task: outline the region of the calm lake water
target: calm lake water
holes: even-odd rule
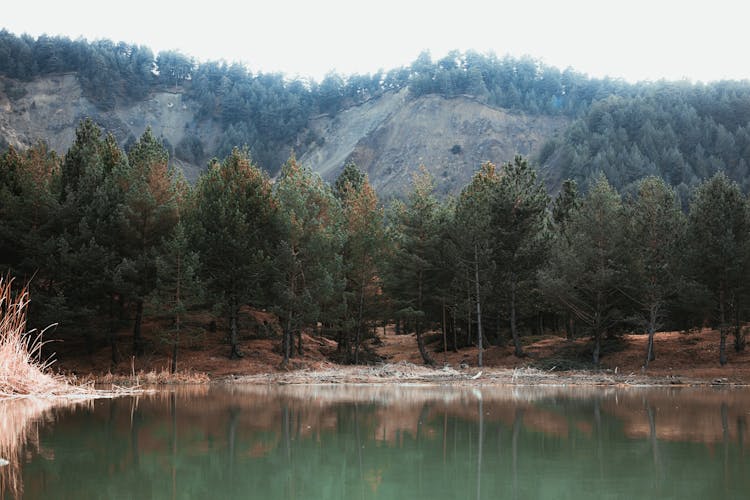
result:
[[[7,428],[0,449],[12,463],[0,468],[0,498],[170,498],[345,499],[521,499],[652,498],[697,499],[750,498],[750,460],[749,447],[750,390],[733,389],[544,388],[540,387],[490,388],[332,386],[233,386],[175,390],[137,397],[95,401],[70,408],[55,408],[24,419],[7,403],[0,403],[0,431]]]

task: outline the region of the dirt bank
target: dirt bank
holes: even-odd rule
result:
[[[288,372],[279,369],[282,360],[278,335],[272,328],[263,329],[262,335],[249,325],[241,341],[242,359],[228,360],[229,349],[221,332],[207,332],[194,342],[181,346],[178,359],[179,376],[173,382],[240,381],[254,383],[387,383],[494,384],[690,385],[697,384],[750,385],[750,352],[728,351],[729,363],[722,368],[718,362],[719,333],[714,330],[657,333],[655,341],[656,358],[646,371],[642,369],[646,346],[646,335],[627,335],[605,343],[601,365],[598,369],[590,363],[590,346],[587,338],[570,341],[561,336],[551,335],[524,338],[526,357],[516,358],[509,346],[490,346],[483,351],[484,367],[478,367],[476,346],[443,353],[441,336],[434,335],[429,347],[436,364],[435,369],[422,365],[414,335],[396,335],[390,328],[384,336],[380,329],[378,341],[367,344],[371,359],[381,359],[376,365],[355,367],[336,364],[336,342],[313,335],[303,334],[304,355],[292,357]],[[83,347],[72,340],[55,344],[59,351],[57,368],[64,373],[116,383],[131,379],[161,383],[169,382],[170,347],[152,340],[145,356],[135,359],[125,354],[117,365],[111,365],[109,348],[103,345],[90,354],[82,355]],[[122,355],[128,351],[131,338],[125,330],[118,340]],[[156,325],[147,325],[146,337],[157,335],[148,330]],[[256,318],[255,324],[264,325],[264,318]]]

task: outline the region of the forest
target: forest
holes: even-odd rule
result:
[[[341,75],[331,72],[319,82],[277,74],[253,73],[241,64],[221,62],[197,63],[192,57],[171,50],[155,54],[147,47],[105,40],[91,42],[60,37],[16,35],[0,29],[0,75],[4,93],[13,100],[26,90],[16,83],[46,75],[74,72],[86,96],[102,109],[110,109],[119,103],[137,101],[160,89],[178,91],[199,104],[200,119],[213,120],[222,126],[222,141],[213,151],[189,134],[178,144],[165,144],[172,156],[201,166],[214,157],[226,158],[235,146],[246,145],[256,165],[275,176],[293,148],[300,154],[311,144],[327,140],[307,130],[309,119],[324,112],[334,117],[339,111],[391,91],[406,89],[413,98],[428,94],[450,97],[468,96],[493,107],[534,115],[563,115],[574,120],[558,137],[550,137],[537,159],[531,157],[549,186],[558,189],[565,178],[575,179],[582,188],[603,172],[613,186],[624,193],[633,194],[641,177],[657,175],[675,188],[685,211],[690,194],[702,181],[721,171],[748,193],[750,151],[750,83],[731,81],[703,83],[657,81],[633,83],[611,78],[595,79],[570,69],[561,70],[529,57],[518,58],[454,51],[434,61],[428,52],[422,53],[411,65],[364,75]]]
[[[8,146],[0,157],[0,272],[24,283],[31,281],[30,327],[58,326],[46,338],[82,335],[89,350],[109,345],[113,365],[126,355],[141,356],[147,347],[142,334],[143,319],[156,316],[171,318],[159,341],[171,349],[174,369],[188,334],[182,320],[189,311],[208,310],[217,316],[217,331],[226,333],[228,358],[241,357],[239,309],[247,305],[274,313],[283,332],[278,339],[284,362],[304,351],[302,332],[312,330],[337,342],[339,363],[367,363],[366,342],[376,325],[395,321],[399,332],[414,332],[424,363],[435,364],[424,337],[439,331],[445,350],[467,346],[512,345],[517,356],[524,356],[522,337],[552,331],[591,338],[591,361],[598,365],[603,344],[628,331],[652,335],[660,329],[688,329],[712,324],[720,329],[719,361],[724,365],[728,348],[743,350],[750,303],[750,203],[739,185],[721,171],[697,184],[686,201],[660,177],[646,176],[623,194],[600,172],[584,191],[568,179],[553,198],[532,163],[519,156],[502,165],[483,164],[458,196],[439,199],[433,194],[433,181],[425,171],[415,174],[409,195],[384,207],[357,165],[347,164],[332,186],[290,156],[274,182],[254,161],[248,149],[235,148],[221,160],[214,159],[192,187],[171,167],[166,146],[148,130],[126,151],[89,119],[82,121],[67,152],[60,157],[41,142],[24,152]],[[132,347],[116,344],[114,334],[123,328],[132,330]],[[656,356],[650,341],[644,364]]]

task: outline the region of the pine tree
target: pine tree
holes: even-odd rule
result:
[[[546,230],[546,212],[549,199],[543,182],[536,177],[536,173],[521,156],[517,156],[512,163],[506,164],[501,172],[498,186],[491,201],[491,228],[493,253],[498,281],[507,292],[507,309],[509,313],[509,322],[516,357],[523,354],[517,327],[517,314],[524,295],[534,289],[538,272],[546,258],[548,247],[548,240]]]
[[[177,194],[175,188],[174,174],[168,165],[168,155],[163,145],[148,128],[128,153],[127,166],[117,172],[118,184],[124,195],[122,225],[123,243],[120,247],[123,257],[116,270],[116,278],[127,298],[134,301],[136,307],[133,331],[133,356],[143,355],[143,344],[141,330],[145,299],[156,288],[157,270],[157,260],[164,250],[164,242],[170,239],[178,220]]]
[[[637,197],[627,205],[627,239],[631,257],[627,277],[630,298],[634,301],[648,333],[648,341],[644,367],[648,367],[649,362],[655,360],[654,345],[654,334],[666,314],[665,308],[669,299],[677,293],[679,274],[677,268],[677,259],[678,247],[682,241],[685,224],[674,190],[668,187],[662,179],[649,176],[638,183]]]
[[[570,222],[572,215],[580,206],[581,201],[578,192],[577,184],[574,180],[566,179],[563,183],[559,192],[553,203],[551,213],[551,224],[552,228],[551,239],[551,249],[559,248],[559,244],[570,244],[571,240],[570,229]],[[558,307],[556,312],[564,314],[566,337],[570,340],[574,339],[575,329],[574,318],[569,308],[565,306]],[[543,294],[546,287],[542,282],[541,287]],[[560,303],[552,298],[551,304]]]
[[[126,167],[127,159],[112,135],[102,138],[101,130],[89,119],[82,121],[76,132],[76,139],[66,154],[61,167],[61,196],[59,220],[60,232],[57,236],[55,256],[56,281],[62,283],[62,290],[58,313],[63,327],[75,325],[76,330],[84,332],[90,350],[93,331],[97,330],[92,321],[95,316],[107,316],[110,320],[105,328],[111,349],[112,362],[116,364],[119,359],[114,336],[116,311],[122,304],[114,279],[115,269],[122,257],[120,253],[123,197],[122,191],[117,184],[114,173]]]
[[[284,334],[282,367],[286,367],[293,352],[293,333],[297,334],[297,353],[303,354],[302,329],[321,321],[328,324],[335,318],[341,317],[341,312],[332,306],[343,293],[344,280],[342,274],[341,250],[344,240],[340,205],[329,188],[317,174],[299,164],[293,155],[282,168],[281,175],[275,186],[274,195],[279,208],[281,223],[281,242],[274,258],[276,310],[282,322]]]
[[[742,291],[750,242],[750,222],[747,203],[737,184],[729,180],[723,173],[719,172],[699,186],[690,205],[687,231],[689,256],[693,277],[710,291],[717,311],[720,333],[720,365],[725,365],[727,361],[726,348],[726,341],[728,329],[728,316],[730,307],[738,302]],[[740,349],[742,342],[741,331],[737,331],[737,343]]]
[[[189,184],[179,175],[175,184],[177,197],[178,221],[169,239],[165,239],[160,252],[156,258],[156,283],[154,289],[148,299],[158,310],[172,317],[171,327],[162,333],[162,340],[172,347],[172,352],[170,369],[173,374],[177,369],[178,349],[184,339],[183,319],[188,307],[203,298],[203,289],[199,277],[199,253],[192,248],[189,237],[188,224],[191,219],[192,195]]]
[[[346,351],[347,358],[352,358],[348,345],[353,337],[354,345],[353,363],[358,364],[362,339],[369,319],[379,319],[374,309],[378,300],[379,281],[378,268],[384,251],[385,237],[383,225],[384,214],[378,203],[377,197],[366,176],[353,164],[348,164],[335,184],[334,191],[342,203],[345,237],[342,256],[345,281],[345,306],[342,333],[339,342],[340,349]]]
[[[492,200],[499,186],[500,178],[493,163],[486,162],[473,177],[471,182],[462,190],[456,205],[452,235],[458,254],[458,269],[456,273],[456,281],[457,295],[467,297],[467,334],[471,329],[472,308],[476,307],[478,359],[478,367],[483,365],[483,341],[482,304],[487,305],[486,299],[490,294],[493,283],[492,277],[495,271],[494,250],[494,240],[492,232]],[[470,298],[474,295],[474,305]],[[466,295],[460,292],[466,290]]]
[[[624,279],[626,247],[623,240],[625,223],[622,203],[619,195],[602,174],[596,180],[579,207],[572,212],[569,221],[569,238],[556,238],[549,265],[542,273],[540,280],[547,295],[571,310],[575,317],[590,328],[594,342],[592,357],[594,364],[599,364],[602,337],[622,319],[619,307],[623,300],[622,285]]]
[[[195,208],[192,222],[194,247],[200,252],[200,276],[217,304],[221,306],[227,317],[229,325],[230,358],[242,357],[238,341],[238,316],[240,307],[247,303],[261,304],[268,300],[263,290],[268,286],[270,261],[278,243],[277,209],[272,197],[270,180],[259,168],[252,164],[248,151],[236,149],[222,163],[214,161],[200,178],[195,189]]]
[[[398,202],[391,208],[393,251],[389,259],[388,270],[385,283],[390,295],[397,304],[399,317],[414,324],[416,333],[418,348],[425,364],[434,365],[434,361],[426,349],[423,336],[424,331],[430,320],[429,312],[435,305],[436,300],[433,294],[438,277],[436,252],[438,233],[437,217],[438,211],[438,203],[433,194],[434,182],[427,170],[423,168],[413,176],[412,187],[406,203]]]
[[[0,274],[13,277],[25,283],[31,280],[30,287],[35,301],[31,304],[29,321],[34,327],[43,328],[57,320],[50,312],[59,291],[59,284],[54,278],[55,273],[53,256],[55,248],[59,206],[60,159],[41,142],[21,153],[11,146],[0,158],[0,257]]]

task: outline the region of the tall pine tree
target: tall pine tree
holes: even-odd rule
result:
[[[235,148],[223,162],[214,161],[200,178],[195,189],[194,231],[193,238],[195,248],[200,252],[201,276],[216,304],[221,306],[228,320],[230,351],[230,358],[240,358],[242,354],[239,348],[238,331],[238,318],[240,307],[246,303],[263,304],[269,299],[264,292],[268,287],[270,260],[278,245],[277,208],[273,201],[270,180],[259,168],[252,164],[248,151]]]

